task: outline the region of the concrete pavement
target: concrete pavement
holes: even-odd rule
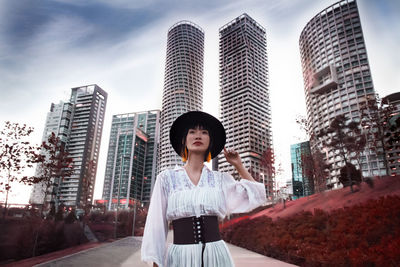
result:
[[[86,250],[47,262],[36,265],[42,267],[53,266],[68,267],[72,266],[99,267],[106,267],[121,266],[128,261],[129,265],[124,266],[143,266],[138,264],[138,262],[130,262],[132,260],[131,256],[137,252],[140,254],[141,239],[134,237],[127,237],[107,244]]]
[[[55,266],[66,267],[70,266],[107,267],[111,266],[132,267],[146,267],[150,266],[140,260],[140,255],[141,237],[126,237],[126,238],[107,244],[70,255],[61,258],[37,265],[41,267]],[[274,267],[284,267],[295,266],[248,250],[229,244],[227,244],[233,258],[236,267],[259,267],[263,266]],[[171,231],[168,236],[168,241],[172,242]]]

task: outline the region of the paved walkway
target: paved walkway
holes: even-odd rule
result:
[[[70,255],[61,258],[37,265],[41,267],[54,266],[66,267],[70,266],[105,267],[113,266],[130,267],[150,267],[145,263],[141,262],[140,255],[141,237],[128,237],[123,239],[107,244]],[[236,267],[259,267],[263,266],[274,267],[283,267],[296,266],[271,258],[267,257],[233,245],[227,244],[233,258]],[[171,243],[171,235],[169,234],[168,239]]]

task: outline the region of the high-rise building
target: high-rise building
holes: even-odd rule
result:
[[[113,115],[111,130],[103,190],[103,199],[106,203],[108,209],[115,209],[118,203],[120,208],[130,208],[136,199],[144,203],[150,202],[151,191],[155,181],[157,166],[157,154],[159,141],[160,121],[160,110],[153,110],[141,112]]]
[[[49,133],[53,132],[60,138],[73,161],[73,168],[74,172],[71,176],[60,179],[60,177],[55,177],[55,182],[59,185],[52,189],[53,193],[50,201],[54,201],[56,205],[63,204],[67,206],[75,207],[79,208],[87,204],[92,203],[100,146],[107,97],[107,93],[98,86],[96,84],[73,88],[69,102],[57,105],[53,105],[47,119],[45,131],[43,139],[47,139]],[[58,127],[55,122],[50,129],[51,120],[58,123]],[[35,188],[39,188],[43,185],[38,184]],[[42,205],[43,199],[40,203]]]
[[[97,169],[104,118],[107,99],[107,93],[96,84],[74,88],[73,87],[69,103],[72,105],[71,122],[65,121],[65,129],[69,129],[69,138],[67,144],[67,151],[73,159],[74,174],[64,179],[60,186],[58,194],[59,201],[67,206],[79,206],[88,203],[92,203]]]
[[[399,92],[388,95],[381,100],[386,104],[391,105],[393,109],[390,119],[386,121],[384,127],[385,135],[384,140],[385,138],[386,157],[389,173],[390,176],[400,175],[400,140],[399,142],[400,130],[399,124],[400,118],[400,92]]]
[[[50,111],[47,114],[45,125],[42,137],[42,142],[47,142],[49,137],[53,132],[57,136],[61,138],[65,145],[66,140],[65,136],[60,135],[60,125],[62,118],[64,106],[65,105],[67,106],[68,104],[61,101],[57,104],[51,103]],[[31,193],[29,202],[33,204],[42,204],[44,200],[45,190],[44,184],[40,183],[34,185]],[[36,171],[35,176],[40,176],[40,168],[37,168]],[[46,198],[47,198],[46,202],[50,202],[52,196],[50,193]],[[50,192],[54,188],[49,188]]]
[[[274,183],[271,169],[262,164],[262,156],[272,149],[271,114],[270,108],[268,70],[266,44],[266,30],[247,14],[243,14],[220,28],[219,33],[219,62],[220,84],[220,119],[226,130],[226,147],[236,149],[242,159],[244,166],[251,171],[257,180],[264,181],[267,191],[267,196],[272,196]],[[238,175],[222,154],[218,157],[219,165],[219,171],[228,172],[238,179]]]
[[[310,175],[310,171],[309,169],[314,167],[310,164],[311,160],[311,152],[309,140],[305,142],[299,143],[291,145],[291,161],[292,177],[293,197],[298,198],[314,194],[314,186],[313,179]]]
[[[360,121],[360,103],[366,101],[367,97],[374,97],[374,89],[357,5],[356,0],[345,0],[336,3],[321,11],[309,21],[301,33],[299,41],[303,74],[307,115],[314,137],[328,127],[335,117],[339,115],[345,115],[349,120]],[[338,188],[340,169],[344,164],[343,158],[337,156],[333,149],[324,148],[321,140],[310,139],[312,152],[323,148],[328,154],[327,162],[331,165],[330,174],[327,183],[328,188]],[[373,150],[368,148],[362,153],[363,165],[362,172],[364,177],[386,174],[382,157],[376,155]],[[353,160],[352,164],[358,164]]]
[[[182,161],[177,155],[170,144],[169,137],[169,131],[172,124],[175,119],[182,114],[188,111],[202,110],[203,87],[204,37],[204,32],[200,27],[193,23],[188,21],[180,21],[172,26],[168,32],[167,50],[165,71],[161,119],[160,147],[158,172],[176,165],[181,165]]]

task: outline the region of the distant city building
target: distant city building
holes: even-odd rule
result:
[[[269,95],[268,64],[266,46],[266,30],[247,14],[243,14],[219,29],[219,61],[220,83],[220,98],[221,104],[220,109],[221,121],[225,128],[227,137],[226,147],[236,149],[242,159],[244,166],[251,171],[256,180],[264,182],[266,186],[267,197],[272,197],[274,188],[274,176],[270,175],[271,171],[261,164],[263,154],[272,149],[271,115]],[[231,173],[234,177],[239,178],[233,166],[227,162],[222,152],[218,159],[218,167],[219,171]]]
[[[49,137],[54,132],[56,136],[63,137],[62,140],[65,146],[66,141],[66,137],[61,135],[60,134],[60,123],[61,123],[64,106],[69,104],[60,101],[58,104],[51,103],[50,110],[47,114],[45,125],[42,137],[42,142],[47,142]],[[44,185],[41,183],[34,185],[30,197],[29,203],[36,204],[42,204],[44,200],[45,190]],[[35,176],[40,176],[40,168],[36,168]],[[46,201],[50,202],[53,195],[49,194]],[[51,192],[54,188],[49,188]]]
[[[307,23],[300,36],[299,42],[304,82],[307,113],[312,132],[315,136],[328,127],[335,117],[339,115],[345,115],[349,120],[360,121],[360,103],[366,101],[367,97],[374,97],[375,93],[372,80],[357,4],[355,0],[344,0],[330,6],[319,13]],[[362,172],[364,177],[386,174],[383,158],[378,156],[371,149],[366,149],[362,155]],[[340,188],[339,181],[340,168],[344,166],[343,158],[337,156],[334,150],[328,150],[327,163],[331,165],[330,174],[327,183],[328,188]],[[321,141],[312,139],[310,148],[314,151],[324,149]],[[356,162],[351,162],[357,166]]]
[[[141,112],[114,115],[112,121],[111,130],[105,174],[103,190],[103,199],[108,209],[115,209],[119,201],[119,207],[127,209],[133,205],[136,200],[146,203],[150,201],[151,191],[155,181],[157,165],[157,154],[159,141],[160,121],[160,110],[152,110]]]
[[[400,119],[400,92],[399,92],[388,95],[381,100],[385,103],[392,105],[394,109],[392,116],[389,121],[386,122],[384,130],[385,130],[385,139],[386,157],[388,165],[389,173],[390,176],[400,175],[400,143],[399,139],[400,133],[400,128],[398,122]]]
[[[170,144],[169,137],[169,131],[172,124],[175,119],[182,114],[188,111],[202,110],[203,88],[204,32],[198,25],[188,21],[180,21],[172,26],[168,32],[167,50],[164,83],[161,118],[160,151],[159,156],[159,167],[158,172],[168,168],[172,168],[176,165],[182,165],[181,159],[175,152]]]
[[[310,175],[310,170],[308,169],[314,167],[310,163],[311,156],[311,152],[309,140],[305,142],[299,143],[291,145],[291,159],[292,175],[292,179],[293,197],[298,198],[314,194],[314,186],[313,179]]]
[[[291,197],[293,194],[293,181],[291,180],[287,180],[286,183],[287,192]]]
[[[291,186],[291,184],[290,183],[290,188],[288,185],[282,186],[279,187],[278,192],[277,198],[282,200],[286,200],[293,199],[293,194]]]
[[[80,208],[84,205],[92,203],[98,160],[102,131],[107,98],[107,93],[95,84],[91,85],[73,88],[69,102],[56,105],[52,105],[51,110],[48,115],[43,140],[47,140],[49,134],[53,132],[60,138],[73,161],[74,174],[69,177],[62,179],[55,177],[55,181],[59,186],[51,189],[53,192],[47,201],[53,201],[56,205],[63,204],[67,206]],[[39,200],[35,197],[31,197],[32,203],[43,204],[43,200]],[[32,196],[37,194],[37,190],[43,185],[37,184],[34,189]],[[62,106],[62,112],[60,116],[60,114]]]

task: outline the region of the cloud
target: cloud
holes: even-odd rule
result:
[[[109,94],[102,140],[100,162],[105,162],[112,114],[116,114],[161,108],[161,102],[166,51],[167,31],[177,21],[185,19],[192,21],[204,29],[205,33],[204,90],[204,110],[218,116],[219,103],[218,32],[219,28],[243,13],[247,13],[266,28],[274,147],[286,170],[283,178],[290,179],[290,144],[298,141],[304,134],[299,134],[294,120],[296,115],[305,113],[305,106],[298,40],[301,31],[312,17],[333,3],[329,0],[318,1],[292,0],[271,1],[261,0],[177,1],[86,0],[78,1],[56,0],[32,1],[28,0],[10,1],[0,1],[0,91],[3,100],[0,106],[0,118],[16,121],[28,122],[36,128],[33,139],[40,141],[46,115],[51,103],[68,99],[72,87],[96,83]],[[399,80],[398,53],[400,39],[398,10],[399,4],[395,1],[384,1],[364,0],[358,2],[375,89],[387,88],[387,93],[398,91]],[[100,163],[97,181],[103,181],[104,173]],[[101,185],[96,186],[96,191],[102,191]]]

